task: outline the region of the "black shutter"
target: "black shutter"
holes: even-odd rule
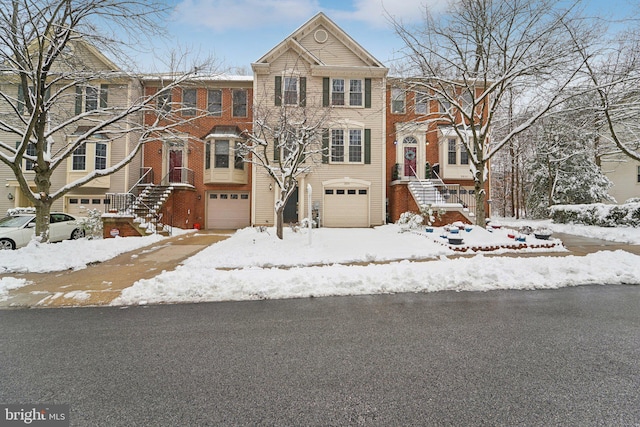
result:
[[[330,92],[329,94],[330,88],[330,80],[328,77],[324,77],[323,80],[323,107],[328,107],[329,105],[329,98]]]
[[[282,104],[282,77],[280,76],[275,76],[275,106],[281,106]]]
[[[75,114],[78,115],[82,113],[82,95],[83,89],[81,86],[77,85],[75,89],[76,92],[75,97]]]
[[[306,107],[306,77],[300,77],[300,85],[299,102],[299,106],[302,107]]]
[[[365,79],[365,108],[371,108],[371,79]]]
[[[107,107],[108,97],[108,86],[110,85],[105,84],[101,84],[100,87],[100,92],[99,96],[100,98],[99,103],[99,107],[101,108],[105,108]]]
[[[280,159],[280,150],[279,141],[278,139],[274,139],[274,145],[273,160],[275,161],[279,161]]]
[[[364,163],[367,164],[371,164],[371,129],[365,129],[364,146]]]
[[[24,92],[22,84],[18,84],[18,98],[17,107],[18,111],[20,114],[24,114],[25,102],[24,96]]]

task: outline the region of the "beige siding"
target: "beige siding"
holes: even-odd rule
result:
[[[364,66],[368,65],[361,59],[350,49],[344,45],[342,41],[323,26],[319,26],[308,33],[299,41],[301,45],[322,61],[325,65],[340,66]],[[326,31],[328,37],[324,43],[319,43],[316,39],[316,30]]]

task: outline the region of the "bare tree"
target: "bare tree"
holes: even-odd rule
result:
[[[561,102],[565,89],[571,84],[584,62],[567,34],[566,25],[576,20],[576,2],[572,4],[551,0],[462,0],[453,3],[447,13],[435,16],[426,10],[423,25],[413,28],[394,21],[396,33],[404,40],[407,65],[406,75],[412,90],[438,100],[441,106],[440,111],[430,112],[424,119],[446,124],[456,132],[470,159],[470,168],[474,178],[477,210],[476,223],[483,227],[485,223],[486,184],[489,172],[488,164],[498,151]],[[521,94],[530,101],[506,115],[511,93]]]
[[[589,114],[597,114],[600,126],[601,150],[607,152],[615,151],[640,162],[640,31],[626,30],[612,36],[598,38],[596,42],[582,38],[573,28],[567,27],[568,33],[572,35],[572,39],[586,65],[585,70],[590,89],[594,95],[595,102],[585,107]]]
[[[279,239],[283,239],[283,215],[287,201],[298,185],[298,178],[310,172],[319,164],[328,159],[328,135],[326,130],[330,116],[330,109],[282,105],[275,108],[254,107],[254,115],[253,132],[246,132],[248,141],[242,148],[244,160],[257,165],[260,170],[272,178],[276,185],[277,195],[274,208],[276,215],[276,234]]]
[[[192,72],[183,72],[172,76],[162,90],[150,95],[143,94],[140,79],[121,70],[113,63],[97,65],[88,52],[118,52],[118,46],[160,34],[159,22],[167,6],[143,0],[12,0],[0,4],[0,75],[3,83],[0,88],[0,161],[13,171],[21,190],[36,209],[36,235],[43,241],[48,241],[49,215],[52,204],[66,193],[95,179],[115,173],[134,159],[143,144],[162,131],[175,127],[180,119],[164,121],[173,114],[169,106],[171,89],[190,77]],[[124,156],[108,167],[97,168],[59,188],[52,187],[52,177],[56,171],[64,173],[69,158],[86,148],[88,141],[114,142],[128,134],[132,142]],[[106,103],[107,94],[100,85],[106,81],[129,87],[134,94],[116,104]],[[143,115],[149,112],[155,113],[156,120],[144,127]],[[35,190],[31,189],[25,165],[33,170]],[[82,104],[84,98],[87,108],[73,108]]]

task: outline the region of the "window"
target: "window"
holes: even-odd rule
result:
[[[344,162],[344,130],[335,130],[335,129],[331,131],[331,162]]]
[[[101,204],[101,199],[92,199],[91,202],[91,204],[99,204],[97,205]]]
[[[349,130],[349,162],[356,162],[358,163],[362,161],[362,130]]]
[[[212,89],[207,91],[207,109],[209,113],[213,116],[222,116],[222,91],[219,89]]]
[[[332,82],[332,96],[331,94],[332,105],[338,105],[340,106],[345,105],[345,86],[344,79],[333,79]]]
[[[470,113],[472,105],[473,105],[473,97],[471,93],[472,92],[466,91],[462,94],[461,99],[462,108],[463,108],[465,112]]]
[[[240,142],[236,142],[234,152],[234,169],[241,170],[245,169],[244,168],[244,160],[241,154],[241,152],[240,148],[241,144]]]
[[[418,114],[427,114],[428,110],[427,105],[428,100],[427,99],[427,94],[425,93],[419,92],[415,92],[415,113]]]
[[[331,162],[336,163],[346,162],[355,163],[362,163],[363,159],[363,133],[362,129],[352,129],[348,130],[338,129],[333,129],[331,132]],[[345,161],[345,153],[349,154]]]
[[[247,90],[232,90],[233,106],[233,117],[247,117]]]
[[[86,146],[82,145],[76,149],[73,153],[72,158],[72,170],[79,170],[81,171],[86,169]]]
[[[75,114],[81,114],[83,111],[88,112],[98,110],[98,108],[102,109],[107,107],[108,93],[108,84],[102,84],[99,86],[76,86],[75,103]]]
[[[98,88],[90,86],[86,86],[85,105],[85,112],[97,110],[98,106]]]
[[[197,100],[197,89],[183,89],[182,95],[183,95],[182,103],[183,105],[183,115],[188,116],[196,116]]]
[[[171,105],[172,99],[170,90],[167,90],[159,95],[158,94],[157,103],[157,108],[163,111],[167,111],[167,112],[171,110]]]
[[[37,155],[36,146],[35,144],[31,143],[30,142],[27,146],[26,153],[24,154],[31,156],[35,156]],[[35,162],[27,159],[25,161],[25,170],[29,171],[34,169],[35,165]]]
[[[448,100],[444,99],[440,99],[439,102],[439,112],[442,113],[446,113],[450,111],[451,109],[451,104]]]
[[[462,144],[460,144],[460,164],[466,165],[469,164],[469,158],[468,153],[464,145]]]
[[[391,88],[391,105],[392,113],[397,114],[405,114],[405,93],[403,89],[399,88]]]
[[[297,77],[284,77],[284,105],[298,105],[298,81]]]
[[[229,140],[219,140],[215,142],[215,155],[214,168],[229,168]]]
[[[205,147],[205,169],[208,170],[211,168],[211,144],[210,142],[206,142]]]
[[[328,195],[332,195],[334,194],[334,190],[332,189],[325,189],[325,194]]]
[[[349,103],[350,106],[362,106],[363,102],[363,93],[362,80],[350,80]]]
[[[457,149],[456,147],[457,143],[455,138],[449,138],[448,141],[448,164],[455,165],[457,162]]]
[[[95,170],[103,170],[107,168],[107,144],[103,143],[96,143],[95,154]]]

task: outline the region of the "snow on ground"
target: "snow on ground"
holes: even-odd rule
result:
[[[263,299],[449,290],[536,289],[599,283],[614,284],[640,284],[640,258],[624,251],[603,251],[583,257],[570,256],[502,257],[489,257],[480,248],[489,246],[501,248],[491,254],[510,252],[566,252],[556,240],[547,241],[554,247],[515,250],[509,247],[519,243],[507,236],[509,229],[503,227],[490,233],[480,228],[460,232],[465,245],[448,245],[443,228],[435,228],[431,234],[422,229],[403,232],[396,224],[370,229],[313,229],[310,246],[308,231],[285,228],[285,240],[276,239],[273,228],[262,232],[252,228],[239,230],[231,238],[211,246],[185,261],[174,271],[164,272],[152,279],[141,280],[123,292],[113,305],[142,304],[160,302],[184,302]],[[134,250],[160,240],[160,236],[147,236],[139,238],[126,238],[66,241],[54,244],[33,244],[15,251],[1,251],[0,256],[0,273],[52,272],[68,269],[82,269],[91,263],[104,261],[124,252]],[[493,221],[516,229],[524,225],[549,228],[553,231],[631,243],[640,244],[640,229],[608,228],[555,224],[548,221],[526,221],[501,218]],[[0,279],[0,301],[13,289],[29,284],[23,279],[4,277]],[[526,237],[528,245],[535,246],[546,243],[530,235]],[[452,257],[461,248],[468,248],[467,258]],[[73,297],[81,301],[86,295],[78,294]]]
[[[370,229],[318,229],[313,231],[311,247],[305,230],[295,233],[286,228],[284,241],[276,240],[271,229],[268,234],[251,229],[240,230],[229,239],[208,248],[188,259],[174,271],[165,272],[151,279],[139,281],[122,292],[112,305],[145,304],[149,303],[271,299],[299,297],[455,290],[484,291],[496,289],[538,289],[599,283],[614,284],[640,284],[640,258],[624,251],[605,251],[583,257],[569,256],[557,257],[541,256],[530,258],[487,257],[481,252],[473,257],[452,259],[446,257],[454,253],[449,246],[438,240],[442,229],[435,229],[433,233],[419,232],[401,232],[396,225]],[[489,234],[463,232],[468,247],[484,242],[510,244],[515,242],[506,236],[507,230],[501,229]],[[365,265],[342,265],[348,263],[373,261],[386,263]],[[547,250],[557,251],[563,248],[555,247]]]
[[[12,251],[5,250],[0,252],[0,274],[11,273],[39,273],[59,271],[71,269],[76,270],[86,268],[87,264],[105,261],[123,253],[143,247],[166,238],[159,235],[152,235],[141,237],[126,237],[122,238],[89,240],[85,239],[73,240],[67,240],[57,243],[41,244],[35,241],[30,242],[28,246]]]
[[[510,218],[498,218],[492,222],[516,228],[523,226],[530,226],[534,228],[545,227],[555,232],[578,235],[591,238],[594,238],[616,242],[631,244],[640,244],[640,228],[624,227],[603,227],[575,224],[556,224],[549,220],[518,220]]]

